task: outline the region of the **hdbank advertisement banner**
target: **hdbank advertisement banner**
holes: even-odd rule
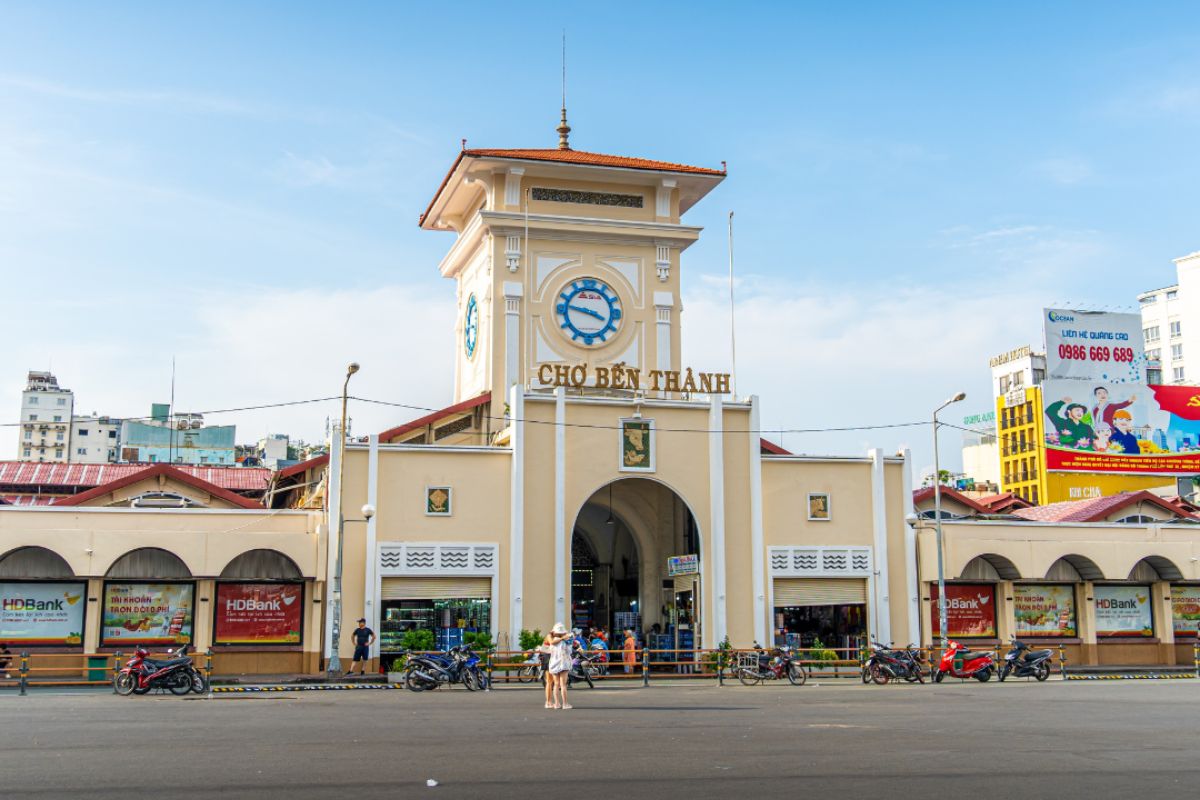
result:
[[[216,587],[215,642],[227,644],[301,644],[301,636],[303,584],[297,583],[282,584],[266,583],[221,583]]]
[[[105,645],[126,645],[139,644],[148,646],[184,644],[192,642],[193,585],[181,583],[107,583],[105,589],[101,642]]]
[[[1063,380],[1047,380],[1042,387],[1045,423],[1046,466],[1049,471],[1138,474],[1200,474],[1200,388],[1181,386],[1156,386]]]
[[[1095,586],[1094,591],[1096,633],[1098,637],[1130,636],[1153,637],[1153,623],[1150,602],[1150,586],[1138,586]]]
[[[0,582],[0,641],[13,645],[81,645],[84,618],[86,583],[16,583]]]
[[[1176,636],[1187,636],[1194,637],[1200,634],[1200,585],[1172,585],[1172,594],[1173,627]]]
[[[1073,637],[1077,635],[1074,601],[1074,589],[1072,585],[1036,585],[1014,584],[1014,597],[1016,631],[1018,635],[1046,637]]]
[[[1113,384],[1144,383],[1146,364],[1140,314],[1054,309],[1044,309],[1043,319],[1047,362],[1047,378],[1082,380]]]
[[[991,584],[946,584],[947,606],[947,625],[949,637],[996,637],[995,587]],[[940,636],[940,620],[938,587],[936,583],[931,586],[931,606],[932,628],[935,636]]]

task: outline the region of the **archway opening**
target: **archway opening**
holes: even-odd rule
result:
[[[964,579],[992,581],[1007,580],[1018,580],[1022,577],[1013,562],[1004,556],[992,553],[986,553],[972,558],[964,567],[958,578]]]
[[[1046,580],[1059,580],[1076,582],[1081,581],[1092,581],[1103,580],[1105,577],[1101,569],[1090,558],[1076,554],[1067,554],[1056,560],[1047,571]]]
[[[302,572],[292,559],[276,550],[266,549],[254,549],[238,555],[227,564],[219,576],[221,580],[283,580],[294,581],[303,579]]]
[[[700,643],[702,597],[700,575],[700,533],[693,514],[682,498],[667,486],[647,478],[625,478],[611,482],[593,493],[578,512],[572,533],[570,608],[572,625],[590,632],[599,627],[608,633],[610,647],[619,647],[623,629],[634,629],[639,642],[653,649],[690,650]]]
[[[28,546],[18,548],[0,557],[0,578],[19,579],[54,579],[74,577],[74,573],[68,562],[55,552],[39,546]]]
[[[1131,570],[1128,580],[1145,582],[1150,583],[1158,581],[1182,581],[1184,577],[1181,570],[1169,559],[1161,556],[1149,556],[1140,560]]]

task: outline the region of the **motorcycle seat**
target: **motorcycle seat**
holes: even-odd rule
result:
[[[178,658],[166,660],[158,661],[146,659],[145,663],[157,669],[184,664],[189,662],[190,658]]]
[[[1024,658],[1027,661],[1033,661],[1051,657],[1052,655],[1052,650],[1048,649],[1042,649],[1044,650],[1030,651],[1026,651]]]
[[[969,660],[993,655],[991,653],[980,651],[961,651],[960,656],[964,659]]]

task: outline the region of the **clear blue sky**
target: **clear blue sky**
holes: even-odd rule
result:
[[[728,360],[719,282],[725,268],[724,214],[737,211],[740,387],[763,395],[765,425],[800,428],[913,421],[960,387],[971,395],[963,413],[986,408],[988,355],[1040,338],[1037,309],[1046,304],[1133,306],[1136,292],[1173,282],[1172,258],[1200,249],[1196,199],[1200,178],[1200,7],[1193,4],[1006,3],[989,10],[950,4],[595,4],[498,7],[494,4],[68,4],[6,3],[0,9],[0,262],[6,293],[2,421],[15,419],[24,369],[52,366],[88,411],[138,415],[166,395],[171,355],[178,356],[180,406],[202,409],[334,394],[345,360],[364,361],[356,390],[363,395],[436,406],[449,400],[453,287],[435,274],[449,237],[417,230],[416,220],[460,146],[552,146],[558,108],[560,31],[569,37],[568,104],[575,148],[719,166],[726,159],[731,177],[690,215],[708,234],[684,259],[686,360],[699,368],[721,368]],[[919,467],[929,462],[928,433],[917,430],[784,438],[796,450],[843,452],[913,444]],[[245,441],[272,429],[316,439],[331,406],[269,414],[231,415]],[[401,421],[405,413],[363,408],[357,433]]]

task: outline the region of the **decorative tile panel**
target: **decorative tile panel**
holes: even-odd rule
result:
[[[402,543],[384,543],[380,545],[378,559],[379,575],[383,577],[413,575],[496,575],[498,546],[494,544],[435,544]]]
[[[768,547],[768,564],[772,576],[787,577],[870,577],[872,570],[872,547],[806,547]]]

